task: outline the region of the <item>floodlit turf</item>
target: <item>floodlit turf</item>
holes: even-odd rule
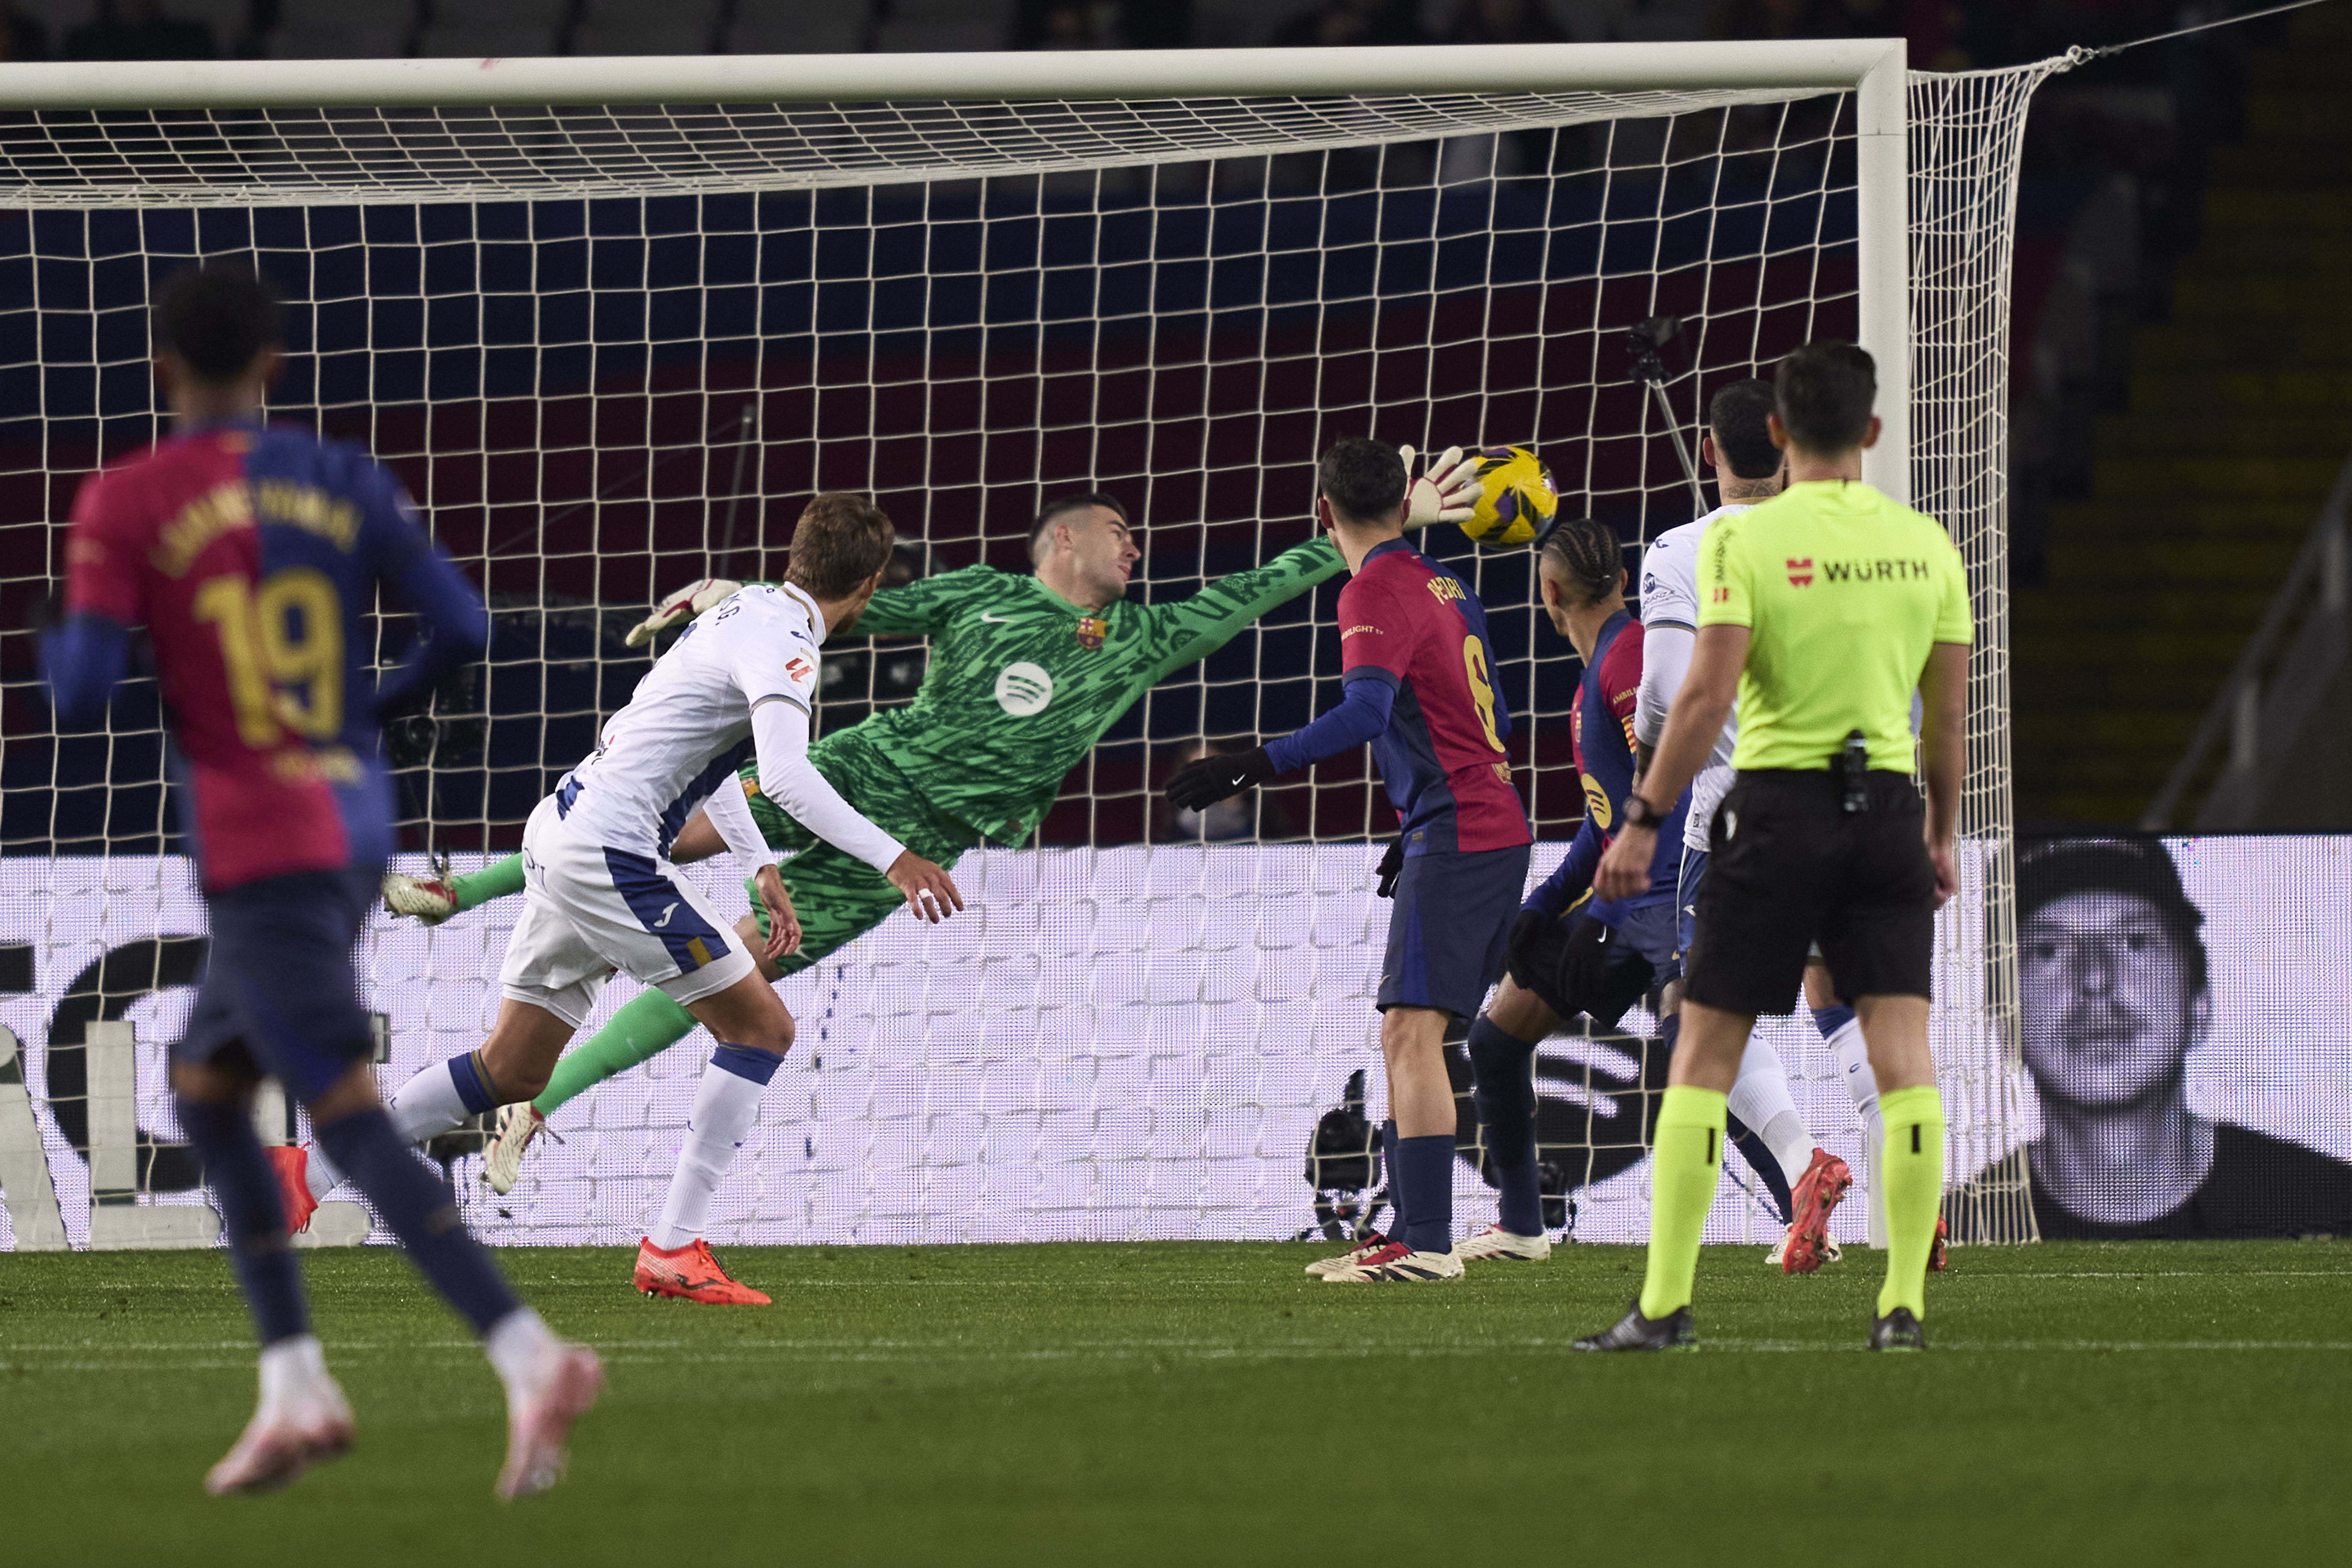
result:
[[[1710,1248],[1700,1269],[1699,1355],[1579,1358],[1566,1342],[1614,1320],[1638,1282],[1638,1248],[1565,1247],[1547,1265],[1485,1265],[1453,1285],[1355,1289],[1304,1278],[1314,1247],[1208,1245],[732,1249],[724,1259],[778,1300],[765,1310],[649,1303],[629,1292],[625,1252],[509,1251],[507,1267],[559,1329],[599,1345],[612,1371],[607,1397],[579,1435],[570,1480],[553,1496],[500,1508],[488,1496],[504,1435],[498,1387],[474,1348],[392,1251],[309,1256],[321,1334],[362,1422],[355,1453],[274,1499],[211,1501],[197,1483],[248,1414],[254,1384],[244,1318],[221,1258],[194,1254],[0,1256],[0,1563],[226,1563],[1076,1562],[1262,1563],[1488,1555],[1515,1542],[1541,1563],[1997,1563],[2343,1561],[2352,1494],[2352,1250],[2324,1243],[1963,1249],[1932,1289],[1927,1356],[1862,1353],[1879,1256],[1858,1250],[1815,1279],[1783,1280],[1753,1248]]]

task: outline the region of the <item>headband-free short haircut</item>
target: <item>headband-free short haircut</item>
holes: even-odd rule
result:
[[[1122,523],[1131,525],[1129,516],[1122,505],[1109,494],[1098,490],[1060,496],[1047,501],[1037,514],[1031,530],[1029,550],[1033,563],[1041,561],[1051,530],[1060,521],[1072,514],[1101,507],[1113,512]]]
[[[1746,378],[1718,388],[1708,405],[1708,424],[1719,460],[1738,479],[1755,481],[1770,478],[1779,472],[1783,458],[1771,442],[1767,420],[1774,408],[1773,387],[1759,379]]]
[[[1790,440],[1808,452],[1828,455],[1857,448],[1867,435],[1876,392],[1874,363],[1868,353],[1856,345],[1838,341],[1822,341],[1801,345],[1780,362],[1774,380],[1776,412]]]
[[[1609,525],[1591,516],[1563,516],[1546,530],[1538,547],[1539,569],[1548,567],[1573,586],[1580,605],[1595,604],[1619,589],[1624,566],[1622,542]]]
[[[207,382],[228,383],[243,375],[264,349],[282,342],[282,312],[277,292],[252,272],[221,262],[179,270],[159,290],[152,312],[156,349],[173,351],[193,374]]]
[[[2209,959],[2201,933],[2204,915],[2188,897],[2171,855],[2160,839],[2153,837],[2022,838],[2016,847],[2017,920],[2021,929],[2037,911],[2061,898],[2082,892],[2108,892],[2137,898],[2151,905],[2184,962],[2195,990],[2204,991],[2209,984]]]
[[[786,579],[820,600],[846,598],[889,562],[897,541],[893,523],[876,503],[867,497],[846,492],[819,492],[804,507],[791,542]]]
[[[1386,521],[1403,504],[1411,480],[1398,448],[1369,437],[1342,439],[1324,453],[1318,464],[1318,492],[1343,520],[1361,523]]]

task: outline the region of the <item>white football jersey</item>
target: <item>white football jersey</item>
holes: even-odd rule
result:
[[[1641,618],[1645,629],[1659,626],[1678,626],[1696,634],[1698,625],[1696,564],[1706,527],[1717,518],[1747,510],[1752,502],[1724,505],[1698,519],[1663,532],[1650,544],[1643,556],[1640,591]],[[1735,780],[1731,762],[1737,738],[1736,705],[1706,763],[1693,780],[1691,803],[1685,824],[1685,847],[1705,850],[1709,846],[1708,829],[1717,807]]]
[[[811,712],[819,680],[819,649],[825,634],[824,619],[805,592],[786,584],[748,586],[693,622],[641,680],[627,705],[604,724],[602,743],[564,777],[554,793],[567,829],[609,847],[665,858],[680,829],[720,786],[734,787],[738,769],[752,757],[752,710],[761,702],[777,699]]]

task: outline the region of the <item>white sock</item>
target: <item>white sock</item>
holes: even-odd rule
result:
[[[312,1334],[306,1333],[285,1338],[262,1349],[259,1358],[260,1405],[266,1409],[282,1408],[295,1401],[305,1399],[328,1378],[320,1342]]]
[[[1879,1091],[1859,1020],[1850,1020],[1827,1038],[1862,1128],[1867,1171],[1864,1185],[1868,1240],[1874,1247],[1884,1247],[1886,1236],[1883,1190],[1879,1176],[1885,1134]]]
[[[457,1128],[471,1115],[460,1095],[454,1076],[455,1061],[430,1066],[410,1079],[396,1090],[387,1110],[394,1130],[403,1140],[420,1144],[434,1136]]]
[[[315,1142],[303,1145],[306,1161],[304,1168],[306,1184],[312,1200],[321,1200],[344,1181],[342,1174],[326,1157],[321,1148]]]
[[[1792,1190],[1810,1164],[1816,1143],[1789,1092],[1785,1069],[1776,1049],[1760,1037],[1752,1035],[1742,1055],[1738,1076],[1727,1099],[1727,1109],[1762,1138],[1782,1167],[1783,1177]]]
[[[514,1310],[493,1325],[484,1340],[487,1354],[505,1388],[510,1406],[518,1405],[537,1390],[553,1363],[552,1352],[561,1348],[561,1342],[533,1310],[524,1305]]]
[[[714,1063],[707,1066],[698,1087],[688,1133],[659,1221],[649,1237],[656,1247],[671,1251],[703,1236],[714,1194],[730,1168],[738,1149],[756,1124],[765,1086]]]
[[[1859,1021],[1848,1021],[1827,1041],[1842,1069],[1843,1078],[1864,1132],[1865,1147],[1874,1151],[1884,1142],[1885,1128],[1880,1110],[1879,1091]]]

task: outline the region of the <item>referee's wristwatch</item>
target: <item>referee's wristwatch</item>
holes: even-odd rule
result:
[[[1654,832],[1664,816],[1637,793],[1630,792],[1625,800],[1620,822],[1621,827],[1647,826]]]

